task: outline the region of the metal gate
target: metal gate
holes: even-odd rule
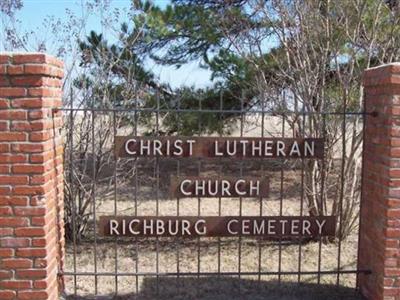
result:
[[[247,108],[243,102],[237,109],[226,109],[222,100],[214,109],[204,109],[200,99],[196,108],[180,108],[179,100],[174,108],[164,107],[158,99],[154,107],[143,107],[137,99],[131,108],[64,108],[65,124],[65,179],[66,230],[67,236],[65,269],[62,273],[66,282],[66,293],[71,298],[95,295],[122,295],[139,299],[161,298],[186,299],[213,297],[237,298],[241,295],[254,299],[261,295],[293,291],[281,287],[295,284],[310,295],[312,289],[323,295],[334,292],[353,293],[356,284],[357,274],[369,271],[357,269],[358,236],[358,217],[361,181],[361,167],[363,112],[311,112],[306,109],[295,111],[272,111],[262,106]],[[136,216],[235,216],[335,215],[337,219],[337,238],[267,240],[262,238],[247,238],[243,237],[182,239],[178,238],[107,238],[98,236],[97,219],[103,215],[117,215],[122,214]],[[115,135],[177,135],[188,131],[187,125],[197,126],[196,136],[222,135],[229,131],[231,136],[272,137],[308,137],[325,138],[325,159],[315,160],[278,158],[253,160],[244,159],[142,158],[116,158],[113,151]],[[170,199],[167,194],[170,177],[183,175],[221,176],[226,175],[248,176],[253,175],[267,176],[271,182],[270,198],[204,199]],[[215,130],[208,130],[209,115],[213,116],[212,122],[221,121]],[[174,131],[167,131],[169,121],[177,125]]]

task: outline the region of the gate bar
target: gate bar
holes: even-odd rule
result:
[[[153,108],[128,108],[124,109],[114,108],[89,108],[91,109],[83,108],[70,108],[66,107],[64,108],[53,108],[53,111],[57,112],[58,111],[87,111],[89,110],[93,112],[136,112],[154,112],[157,111]],[[274,116],[278,116],[292,114],[298,114],[298,112],[292,111],[288,111],[284,112],[280,111],[265,111],[257,109],[239,110],[230,110],[208,109],[202,109],[201,112],[204,113],[239,113],[237,114],[246,113],[256,113],[269,115]],[[351,115],[366,115],[377,116],[377,112],[353,112],[355,111],[347,112],[342,112],[305,112],[304,115],[344,115],[342,114]],[[177,108],[169,109],[165,109],[159,108],[158,112],[170,113],[171,111],[176,112],[188,113],[199,112],[199,109],[183,109]]]
[[[239,274],[236,272],[179,272],[181,273],[173,272],[156,273],[150,272],[138,272],[140,273],[124,272],[119,273],[111,272],[75,272],[62,272],[59,274],[66,276],[96,276],[94,275],[101,276],[156,276],[191,276],[195,277],[199,275],[202,276],[236,276]],[[371,274],[371,270],[342,270],[340,271],[332,270],[330,271],[301,271],[300,275],[319,275],[317,274],[326,275],[347,274],[364,274],[368,275]],[[294,271],[283,271],[279,272],[275,271],[264,271],[259,274],[268,276],[269,275],[298,275],[300,272]],[[241,275],[248,276],[257,276],[260,272],[242,272]]]

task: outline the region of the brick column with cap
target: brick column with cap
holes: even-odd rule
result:
[[[63,287],[63,279],[57,275],[63,267],[64,249],[63,213],[63,164],[62,159],[63,147],[61,133],[62,115],[56,110],[62,106],[61,95],[61,81],[63,74],[63,63],[54,57],[38,53],[15,54],[11,53],[0,53],[0,299],[58,299]]]
[[[366,70],[364,75],[365,105],[366,112],[376,112],[378,115],[367,115],[365,121],[363,181],[363,193],[361,206],[360,247],[358,269],[372,270],[370,275],[359,275],[358,285],[363,295],[370,299],[400,300],[400,63],[394,63]]]

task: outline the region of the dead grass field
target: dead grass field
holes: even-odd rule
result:
[[[338,266],[338,243],[328,243],[291,241],[273,242],[260,239],[217,238],[185,239],[170,238],[150,239],[121,238],[117,240],[97,237],[96,255],[97,261],[97,272],[117,273],[153,273],[182,272],[195,273],[189,277],[121,276],[117,279],[118,299],[298,299],[360,299],[354,291],[355,283],[355,275],[340,275],[340,286],[336,286],[337,275],[320,275],[320,286],[317,275],[309,275],[255,276],[196,276],[196,272],[239,272],[274,272],[280,270],[284,272],[311,271],[335,271]],[[175,161],[158,164],[159,177],[155,171],[156,162],[148,161],[139,168],[138,189],[135,197],[135,187],[134,180],[123,184],[119,184],[116,197],[99,188],[96,199],[96,217],[103,215],[132,215],[147,216],[157,215],[157,205],[159,215],[176,216],[179,202],[179,215],[194,216],[240,215],[240,207],[243,216],[259,215],[261,210],[263,215],[280,215],[280,198],[282,198],[282,215],[301,215],[301,197],[300,172],[287,165],[282,175],[280,167],[274,164],[261,167],[259,162],[240,163],[240,167],[229,162],[209,166],[205,163],[190,162],[179,166],[181,175],[197,175],[199,170],[202,176],[210,176],[220,173],[234,175],[264,175],[270,178],[271,191],[268,199],[241,198],[169,199],[167,195],[170,176],[175,175],[178,168]],[[85,241],[74,248],[71,242],[67,243],[66,272],[94,272],[95,251],[93,226],[87,235]],[[357,232],[341,243],[340,265],[342,270],[356,270],[357,240]],[[102,299],[95,295],[95,276],[77,276],[77,294],[83,299]],[[98,295],[104,295],[106,299],[111,299],[116,287],[115,276],[97,276]],[[74,277],[69,275],[66,279],[66,292],[73,300],[74,288]],[[74,267],[73,250],[76,250],[76,271]],[[303,215],[308,211],[304,202]]]

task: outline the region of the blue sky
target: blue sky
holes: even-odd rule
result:
[[[53,16],[62,20],[66,20],[67,16],[66,9],[69,9],[73,14],[81,15],[82,11],[81,3],[85,3],[85,0],[23,0],[24,6],[17,14],[17,18],[21,20],[23,29],[27,30],[43,27],[43,19],[47,16]],[[199,62],[194,62],[183,66],[179,69],[172,67],[158,66],[148,61],[147,67],[151,69],[162,82],[168,83],[173,87],[177,87],[183,85],[193,85],[197,87],[204,87],[210,84],[210,71],[199,68]],[[99,32],[103,32],[107,38],[108,33],[105,27],[101,26],[99,16],[93,15],[88,18],[87,25],[85,29],[87,33],[93,29]],[[110,0],[112,9],[117,8],[122,9],[130,6],[131,0]],[[167,0],[156,0],[154,4],[164,7],[170,2]]]

